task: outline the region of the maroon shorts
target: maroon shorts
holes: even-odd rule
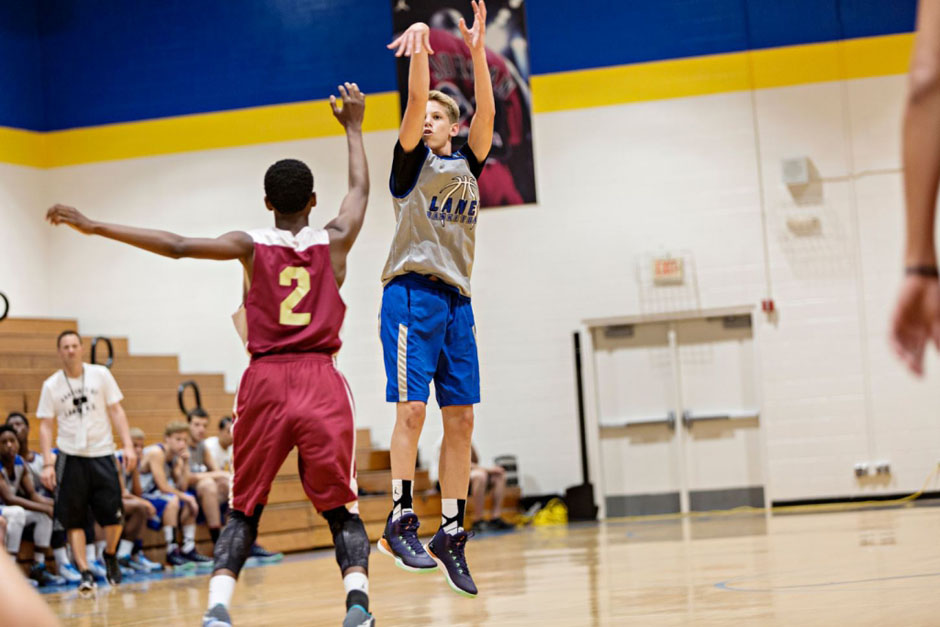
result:
[[[346,380],[336,368],[331,356],[319,353],[286,354],[254,358],[242,378],[237,397],[237,414],[233,427],[233,476],[231,494],[231,507],[248,515],[252,514],[256,506],[266,504],[273,480],[292,449],[297,446],[299,476],[307,496],[319,512],[354,503],[357,499],[354,411],[353,400]]]

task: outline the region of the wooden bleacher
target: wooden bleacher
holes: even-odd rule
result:
[[[115,360],[112,370],[125,397],[122,403],[131,425],[145,431],[148,444],[162,441],[164,427],[170,421],[184,419],[177,405],[177,387],[182,381],[193,380],[199,384],[204,409],[210,414],[210,433],[214,431],[218,419],[232,412],[234,395],[226,392],[222,374],[180,373],[178,358],[172,355],[131,355],[127,338],[112,338]],[[10,318],[0,322],[0,412],[19,411],[26,413],[31,423],[31,448],[38,451],[38,429],[35,413],[43,380],[62,366],[56,352],[56,338],[63,329],[79,329],[75,319]],[[260,526],[259,541],[267,550],[289,552],[333,546],[326,521],[316,513],[304,494],[297,471],[297,460],[295,451],[290,454],[277,475]],[[369,430],[360,428],[357,432],[357,464],[360,489],[370,495],[360,497],[360,512],[371,540],[380,538],[389,508],[390,463],[388,450],[373,447]],[[440,516],[440,496],[433,490],[427,470],[419,469],[414,477],[415,509],[421,518],[430,522]],[[161,559],[163,534],[148,531],[144,541],[152,558]],[[520,493],[518,487],[507,490],[506,511],[511,512],[518,504]],[[212,552],[206,528],[200,527],[197,538],[204,553]],[[434,533],[435,523],[421,526],[422,535]],[[91,337],[83,337],[87,360],[90,356]]]

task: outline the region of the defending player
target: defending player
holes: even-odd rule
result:
[[[165,256],[241,261],[246,275],[243,310],[247,347],[253,358],[239,385],[234,440],[231,512],[215,548],[215,572],[210,582],[209,607],[202,621],[205,627],[224,627],[231,624],[228,609],[239,571],[245,563],[257,535],[259,520],[275,475],[293,446],[298,447],[300,476],[306,494],[330,525],[347,594],[345,626],[372,625],[374,620],[368,612],[368,539],[358,511],[354,450],[355,433],[352,398],[343,375],[336,369],[333,356],[341,346],[339,334],[346,309],[338,291],[345,278],[347,255],[361,228],[368,199],[369,181],[362,136],[364,98],[355,83],[339,87],[342,106],[331,96],[333,114],[345,128],[349,152],[349,188],[337,216],[322,231],[309,228],[309,215],[316,202],[312,174],[307,166],[298,160],[279,160],[265,173],[265,206],[273,212],[274,228],[231,232],[215,239],[187,238],[167,232],[92,222],[73,208],[57,205],[47,212],[52,224],[67,224],[82,232],[117,240]]]

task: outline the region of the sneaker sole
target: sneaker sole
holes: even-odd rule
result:
[[[197,570],[195,564],[191,563],[186,563],[186,564],[174,566],[171,567],[174,572],[189,572]]]
[[[445,579],[451,589],[458,594],[467,598],[474,598],[478,595],[476,594],[468,592],[460,588],[453,582],[447,569],[442,560],[439,559],[432,551],[430,547],[430,543],[424,546],[426,551],[430,557],[431,556],[437,564],[440,571],[442,571]]]
[[[407,572],[418,573],[430,573],[436,571],[437,567],[420,568],[409,566],[402,561],[400,557],[395,554],[388,545],[384,537],[375,543],[378,551],[394,559],[397,567]]]

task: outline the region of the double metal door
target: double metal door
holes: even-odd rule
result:
[[[729,315],[692,317],[596,327],[592,329],[594,389],[599,430],[597,448],[600,459],[598,485],[603,494],[606,517],[726,509],[743,505],[761,506],[765,504],[755,351],[750,313]]]

